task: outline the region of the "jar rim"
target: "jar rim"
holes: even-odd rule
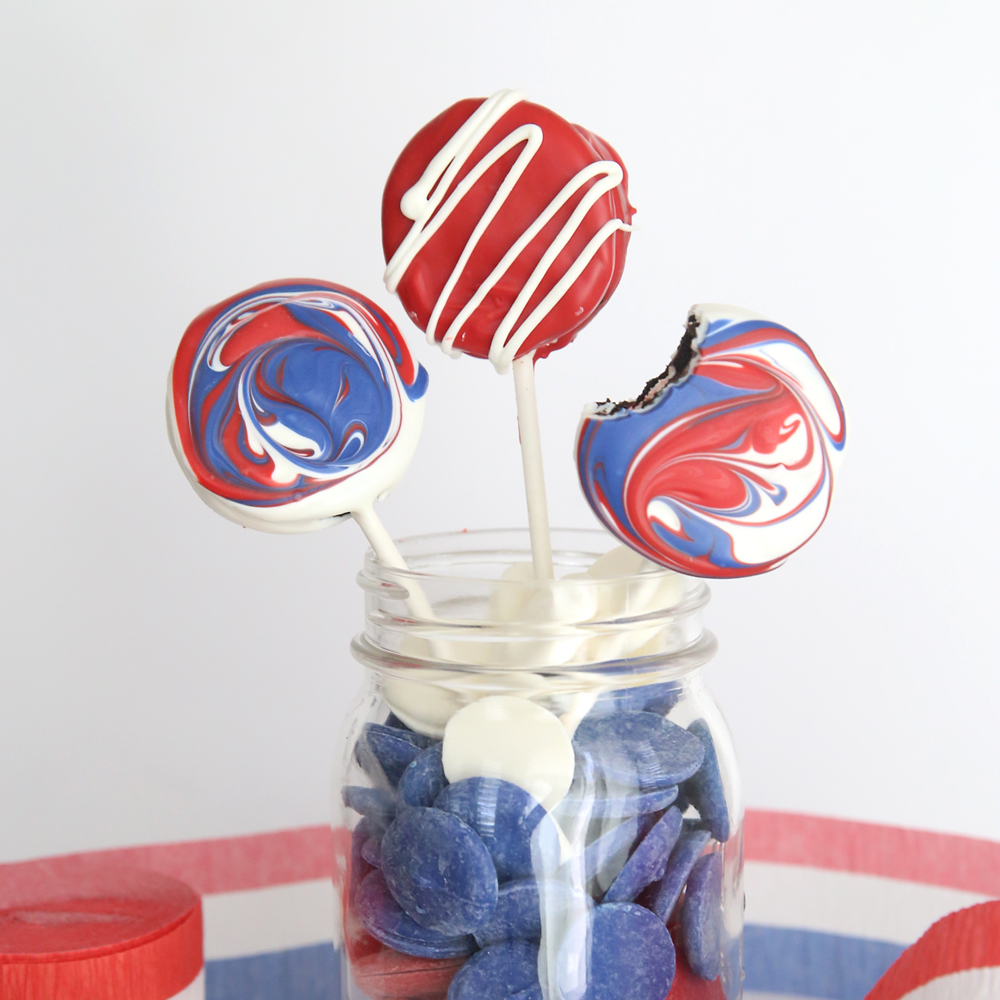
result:
[[[690,650],[702,635],[701,611],[711,596],[705,581],[647,563],[635,574],[628,571],[639,563],[627,553],[591,577],[588,572],[596,560],[619,545],[615,537],[600,529],[554,529],[552,533],[556,578],[542,581],[532,575],[530,537],[526,528],[506,528],[427,533],[400,540],[400,553],[411,566],[405,570],[384,564],[369,549],[357,581],[367,596],[364,642],[355,646],[355,657],[364,660],[385,653],[402,661],[448,663],[459,667],[539,670],[639,661],[650,655],[657,660]]]
[[[701,668],[714,657],[718,649],[717,637],[709,630],[703,628],[692,643],[670,651],[645,655],[574,663],[541,665],[499,666],[409,654],[377,645],[362,631],[355,635],[350,644],[351,655],[362,666],[383,675],[405,677],[429,670],[443,674],[489,673],[495,676],[510,676],[542,673],[552,679],[566,674],[582,679],[589,676],[618,677],[616,683],[603,685],[609,689],[678,680]]]

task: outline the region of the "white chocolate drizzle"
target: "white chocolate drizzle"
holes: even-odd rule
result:
[[[431,160],[420,179],[402,197],[399,210],[414,223],[386,267],[384,278],[387,290],[394,293],[414,259],[487,170],[514,147],[524,146],[469,238],[432,311],[426,330],[428,342],[435,343],[439,319],[475,248],[542,144],[544,131],[537,124],[524,124],[513,130],[480,159],[447,199],[443,200],[459,172],[486,135],[512,107],[526,98],[521,91],[502,90],[485,101]],[[573,177],[519,237],[450,324],[439,344],[451,357],[461,354],[453,345],[466,322],[523,251],[575,193],[596,179],[538,262],[494,334],[488,356],[498,372],[506,373],[526,339],[563,297],[610,236],[632,228],[620,218],[611,219],[602,226],[555,285],[512,334],[529,301],[560,253],[579,229],[593,206],[625,179],[621,165],[612,160],[600,160],[585,167]]]

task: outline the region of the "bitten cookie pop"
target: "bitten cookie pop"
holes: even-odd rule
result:
[[[733,306],[693,306],[682,342],[664,374],[651,381],[634,402],[593,404],[585,410],[577,435],[576,457],[581,486],[590,505],[606,527],[643,556],[684,573],[705,577],[740,577],[772,570],[812,537],[826,517],[845,441],[845,413],[835,389],[805,341],[785,328]]]
[[[372,512],[373,501],[389,492],[403,476],[419,439],[428,374],[414,359],[396,327],[370,300],[346,287],[314,280],[289,280],[261,284],[204,311],[188,328],[178,348],[169,379],[167,403],[168,429],[176,457],[198,495],[219,514],[244,526],[279,533],[312,531],[352,514],[360,523],[381,559],[399,565],[396,550]]]
[[[466,99],[453,105],[419,131],[402,151],[388,178],[383,196],[382,225],[386,288],[397,293],[413,322],[448,353],[488,358],[501,374],[513,366],[535,571],[540,578],[553,576],[532,363],[569,343],[610,297],[622,276],[633,210],[628,201],[626,171],[619,156],[605,141],[510,89],[486,99]]]

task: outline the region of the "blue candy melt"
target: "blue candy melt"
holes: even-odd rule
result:
[[[602,775],[609,781],[630,787],[641,793],[674,785],[692,776],[700,767],[705,751],[699,739],[656,713],[642,712],[620,712],[597,718],[585,718],[578,727],[573,742],[578,755],[598,774]]]
[[[646,886],[664,876],[669,856],[681,833],[683,820],[677,808],[671,808],[643,839],[628,860],[604,896],[604,903],[631,903]]]
[[[638,833],[637,841],[643,839],[662,817],[662,813],[657,814],[644,814],[637,817]]]
[[[720,975],[722,964],[722,900],[723,860],[721,854],[713,853],[699,859],[693,868],[687,881],[687,888],[680,918],[686,955],[691,969],[703,979],[714,980]]]
[[[537,945],[521,941],[510,941],[486,947],[469,959],[456,974],[448,990],[447,1000],[506,1000],[519,994],[539,987]]]
[[[590,714],[594,717],[602,716],[616,711],[648,711],[664,716],[679,702],[682,691],[681,685],[677,682],[665,682],[617,690],[599,698]]]
[[[373,937],[392,948],[406,954],[427,958],[447,958],[462,957],[475,951],[475,943],[471,935],[449,936],[420,926],[403,911],[391,894],[380,871],[376,870],[370,873],[363,881],[357,896],[356,909],[364,927]]]
[[[381,850],[380,839],[373,837],[369,837],[364,843],[361,850],[361,857],[369,864],[373,867],[378,868],[381,866]]]
[[[694,865],[711,839],[708,831],[685,824],[685,829],[671,853],[664,876],[644,892],[640,901],[665,923],[671,915]]]
[[[677,787],[668,788],[638,795],[604,796],[592,799],[572,799],[561,802],[558,809],[561,814],[567,816],[588,815],[594,819],[610,819],[635,817],[661,811],[672,804],[677,794]]]
[[[500,779],[475,777],[458,781],[445,788],[435,801],[435,807],[456,815],[476,831],[486,845],[494,862],[498,879],[502,882],[533,875],[533,868],[531,844],[534,831],[547,816],[545,810],[528,792],[516,785]]]
[[[678,786],[668,786],[647,791],[641,790],[634,785],[625,785],[609,780],[605,774],[597,770],[592,758],[578,756],[573,783],[567,795],[552,812],[569,817],[588,816],[593,819],[605,819],[641,816],[664,810],[673,803],[678,793]]]
[[[584,914],[593,905],[591,898],[565,882],[552,879],[543,880],[521,879],[504,884],[499,891],[497,906],[490,921],[474,933],[476,942],[482,947],[508,940],[540,941],[544,916],[546,925],[555,929],[564,927],[579,914]]]
[[[342,790],[342,802],[349,808],[368,818],[373,833],[384,831],[395,818],[396,808],[396,799],[393,794],[383,789],[375,789],[362,786],[345,786]]]
[[[401,808],[407,806],[433,806],[437,798],[448,784],[443,767],[442,758],[443,744],[438,743],[422,751],[404,770],[397,789]]]
[[[421,734],[384,725],[368,723],[355,745],[354,756],[358,763],[369,777],[375,782],[392,788],[396,787],[405,768],[425,749],[436,741]]]
[[[665,716],[674,708],[679,701],[682,693],[680,684],[673,682],[647,686],[640,702],[635,707],[650,712]]]
[[[496,906],[498,890],[497,875],[487,847],[473,829],[452,813],[433,808],[411,807],[402,812],[388,829],[381,843],[381,868],[390,891],[405,912],[421,926],[448,936],[470,934],[490,920]]]
[[[577,1000],[664,1000],[670,990],[676,967],[676,955],[671,937],[665,926],[649,910],[624,902],[598,905],[586,922],[577,923],[565,937],[558,954],[557,974],[562,993]]]
[[[604,892],[614,880],[640,836],[638,818],[632,817],[623,820],[615,826],[599,835],[586,846],[579,858],[572,858],[564,864],[568,876],[577,879],[597,895]]]
[[[680,786],[675,804],[681,813],[684,814],[691,804],[685,787],[686,783]]]
[[[372,826],[367,818],[363,817],[352,832],[351,865],[348,896],[352,904],[356,898],[362,881],[370,872],[372,867],[363,857],[364,846],[372,835]]]
[[[731,829],[728,809],[716,749],[708,728],[703,720],[697,720],[688,727],[688,732],[695,736],[705,748],[705,754],[701,768],[684,785],[684,793],[708,824],[713,837],[721,843],[725,843],[729,840]]]

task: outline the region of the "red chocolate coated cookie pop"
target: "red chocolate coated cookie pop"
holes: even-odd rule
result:
[[[382,221],[387,288],[398,294],[412,320],[448,353],[488,358],[501,373],[516,359],[533,352],[538,359],[569,343],[614,292],[622,273],[633,210],[627,198],[627,173],[618,155],[605,141],[512,91],[502,91],[490,98],[461,100],[425,126],[405,147],[388,178],[383,198]]]

